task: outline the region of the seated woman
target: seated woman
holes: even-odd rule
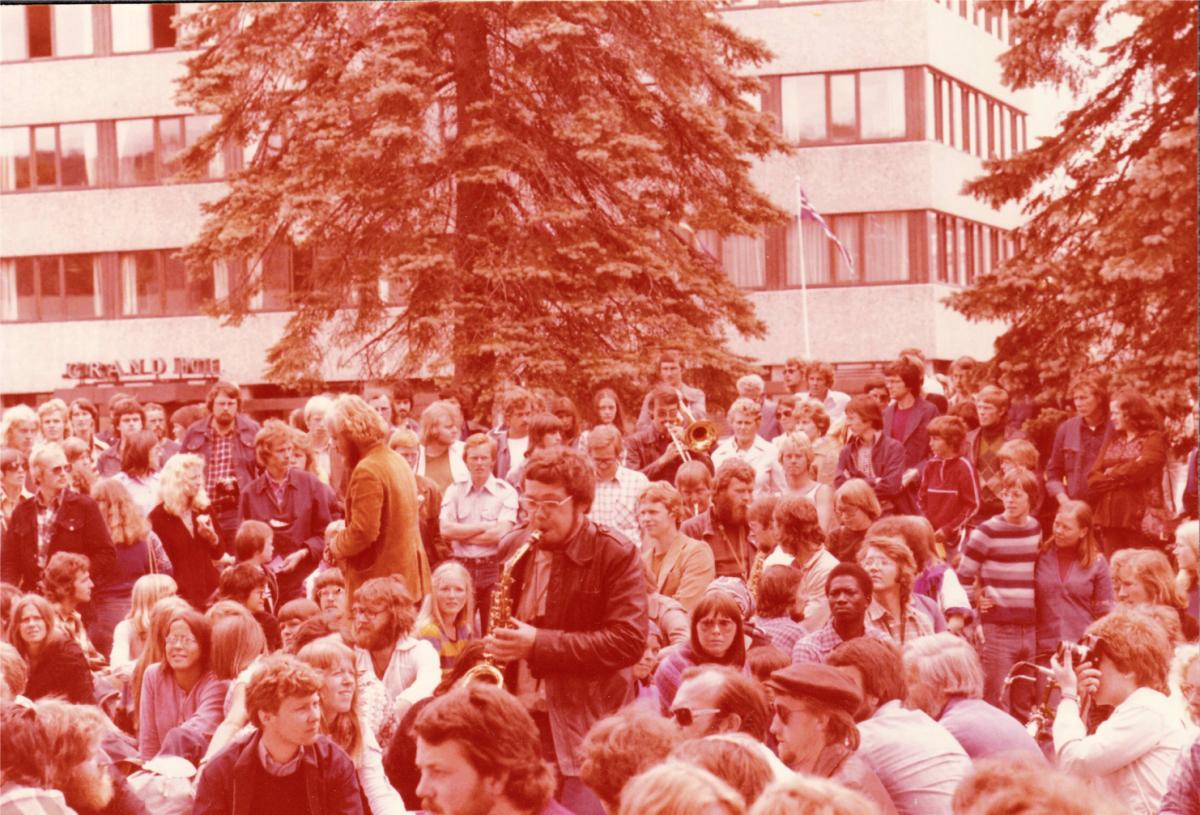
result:
[[[93,680],[86,658],[79,645],[57,625],[56,613],[48,601],[39,595],[25,594],[14,603],[8,633],[8,639],[30,666],[24,695],[34,700],[47,696],[60,696],[69,701],[81,704],[95,703]]]
[[[637,499],[636,510],[642,538],[642,556],[650,592],[675,598],[688,612],[694,608],[715,576],[715,566],[712,551],[708,544],[683,535],[678,529],[686,511],[679,491],[664,482],[655,482],[645,488]]]
[[[459,655],[478,633],[473,627],[475,612],[473,598],[474,592],[470,575],[465,567],[457,561],[449,560],[440,564],[431,575],[432,591],[423,601],[416,623],[416,637],[430,643],[438,653],[443,679],[451,672]]]
[[[268,653],[267,644],[261,628],[254,618],[243,609],[238,612],[230,613],[212,623],[212,670],[216,678],[230,682],[223,705],[224,719],[217,728],[200,763],[203,764],[216,755],[250,723],[245,704],[245,689],[261,657]]]
[[[217,585],[219,576],[213,562],[222,555],[219,539],[207,512],[209,501],[204,489],[204,460],[197,455],[179,453],[168,460],[162,472],[161,489],[161,503],[152,510],[148,517],[174,568],[174,575],[179,587],[179,595],[197,608],[204,608]]]
[[[842,562],[857,562],[858,552],[868,529],[882,514],[882,508],[873,490],[865,480],[851,479],[837,488],[834,498],[835,526],[827,536],[827,549]]]
[[[1166,694],[1171,649],[1166,633],[1152,618],[1134,609],[1120,608],[1092,624],[1086,631],[1094,646],[1089,660],[1078,665],[1069,652],[1052,660],[1053,675],[1062,692],[1053,724],[1053,743],[1059,767],[1103,788],[1134,815],[1155,815],[1166,791],[1168,777],[1189,738],[1179,709]],[[1112,714],[1089,735],[1084,712],[1091,704],[1113,706]]]
[[[140,698],[138,747],[140,758],[149,759],[162,753],[181,756],[195,762],[204,752],[222,718],[224,702],[229,682],[217,678],[210,668],[211,646],[211,625],[203,615],[192,609],[178,610],[170,617],[160,647],[165,658],[147,668],[143,677]]]
[[[114,478],[101,480],[93,486],[92,497],[97,503],[109,531],[117,557],[116,567],[102,586],[97,586],[93,600],[94,622],[89,628],[89,633],[98,648],[104,653],[111,649],[114,628],[130,611],[132,590],[137,580],[147,574],[173,575],[173,567],[159,538],[153,531],[144,511],[139,508],[126,488]]]
[[[321,673],[324,683],[320,692],[321,708],[321,731],[341,747],[353,761],[363,795],[368,806],[363,809],[375,815],[403,815],[407,810],[397,790],[391,786],[384,772],[382,750],[373,733],[363,720],[359,707],[358,683],[354,652],[343,644],[322,639],[305,646],[298,654],[299,659],[315,668]]]
[[[866,617],[866,626],[887,634],[898,644],[902,644],[909,639],[927,635],[946,628],[945,620],[936,604],[927,597],[913,594],[912,587],[916,572],[916,563],[911,551],[900,537],[867,536],[859,555],[859,563],[872,579],[873,595]]]
[[[899,515],[881,518],[871,525],[866,537],[892,537],[901,539],[912,553],[917,569],[913,582],[912,591],[918,603],[936,619],[935,608],[942,614],[949,629],[954,633],[960,633],[973,616],[968,598],[955,572],[939,555],[933,524],[925,517],[914,515]]]
[[[740,669],[744,669],[746,648],[744,632],[745,624],[739,605],[731,595],[723,591],[712,591],[705,594],[692,611],[689,642],[664,653],[654,678],[664,716],[668,713],[680,684],[683,671],[695,665],[712,664],[725,665]]]

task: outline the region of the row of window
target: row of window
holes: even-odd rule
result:
[[[799,230],[795,218],[789,226],[768,229],[762,237],[732,236],[721,238],[707,231],[698,235],[702,245],[721,262],[725,271],[736,284],[745,289],[782,289],[802,286],[847,286],[886,283],[940,282],[968,286],[978,275],[990,273],[1000,263],[1013,255],[1014,240],[1003,230],[931,210],[830,215],[825,218],[851,257],[851,266],[817,223],[802,221]]]
[[[927,67],[900,68],[774,76],[766,77],[761,109],[775,114],[780,131],[789,140],[801,146],[864,142],[934,140],[984,158],[1007,158],[1025,147],[1025,113]]]
[[[801,233],[795,226],[771,228],[762,237],[698,235],[703,246],[719,260],[735,284],[747,289],[776,289],[808,286],[835,286],[933,281],[967,286],[980,274],[987,274],[1015,251],[1012,239],[1003,230],[930,210],[830,215],[826,220],[854,260],[851,267],[817,224],[803,220]],[[222,263],[202,279],[190,278],[173,250],[164,250],[0,259],[0,321],[52,321],[196,314],[206,302],[229,295],[231,281],[249,279],[257,285],[249,304],[252,310],[283,310],[291,308],[295,297],[315,287],[317,260],[314,253],[279,244],[248,268],[241,262]],[[387,302],[396,302],[387,280],[380,280],[380,296]]]
[[[0,192],[87,187],[107,187],[163,183],[171,180],[179,170],[178,155],[197,141],[216,124],[216,115],[190,115],[105,121],[0,128]],[[208,179],[222,178],[237,158],[220,150],[208,167]]]
[[[56,57],[101,56],[176,48],[177,42],[176,15],[187,13],[194,4],[89,4],[78,3],[0,6],[0,61],[17,61]]]

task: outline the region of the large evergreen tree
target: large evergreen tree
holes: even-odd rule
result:
[[[1072,373],[1088,367],[1106,370],[1119,382],[1137,385],[1173,413],[1184,407],[1195,392],[1197,372],[1197,70],[1197,7],[1194,2],[1061,0],[1026,3],[992,0],[992,7],[1008,7],[1015,45],[1001,57],[1004,82],[1015,90],[1051,82],[1076,92],[1077,105],[1062,117],[1057,132],[1030,149],[1007,160],[987,163],[988,174],[967,184],[967,190],[994,205],[1023,200],[1030,220],[1018,231],[1020,251],[1000,269],[952,298],[952,305],[973,319],[1004,319],[1009,326],[997,342],[996,364],[1011,380],[1030,392],[1061,396]],[[1106,27],[1117,34],[1102,48],[1097,42]]]
[[[269,353],[269,379],[290,385],[314,380],[330,344],[359,363],[364,375],[454,370],[455,376],[483,383],[523,370],[525,381],[582,395],[600,382],[626,383],[644,373],[655,348],[681,347],[701,366],[737,369],[742,361],[724,348],[727,332],[762,336],[752,305],[694,239],[692,230],[750,234],[784,217],[748,180],[751,159],[787,148],[766,118],[745,100],[759,88],[750,71],[768,52],[723,24],[709,3],[378,3],[205,5],[186,21],[195,55],[181,84],[181,101],[199,111],[220,113],[219,125],[185,157],[185,165],[197,172],[224,143],[259,145],[243,171],[231,175],[228,193],[206,208],[205,226],[185,257],[198,270],[226,258],[246,258],[245,270],[279,241],[317,252],[315,284],[299,295],[285,334]],[[216,309],[235,322],[246,314],[258,277],[244,270]],[[380,297],[380,279],[390,283],[387,301]]]

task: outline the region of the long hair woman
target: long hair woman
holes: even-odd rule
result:
[[[469,572],[460,562],[449,560],[440,564],[431,575],[432,591],[424,599],[416,623],[416,637],[428,641],[438,652],[443,678],[451,672],[459,655],[478,633],[473,626],[475,613],[473,584]]]
[[[891,537],[900,539],[909,549],[915,561],[916,571],[912,585],[912,594],[916,603],[937,623],[939,612],[945,619],[947,628],[956,634],[961,632],[972,616],[970,602],[955,572],[939,554],[933,525],[926,517],[913,515],[897,515],[880,518],[872,524],[867,534],[868,538]]]
[[[39,595],[25,594],[14,603],[9,624],[8,639],[30,666],[25,694],[30,700],[53,695],[81,704],[95,703],[93,678],[85,656],[80,646],[57,625],[55,611],[47,600]]]
[[[1192,520],[1182,524],[1176,529],[1174,551],[1177,567],[1176,582],[1178,590],[1186,597],[1188,604],[1188,614],[1195,619],[1200,611],[1200,599],[1198,571],[1198,560],[1200,560],[1200,521]]]
[[[174,568],[174,575],[179,586],[179,595],[197,608],[203,608],[218,585],[218,573],[213,561],[222,555],[218,536],[207,513],[209,502],[204,486],[204,460],[197,455],[180,453],[168,460],[161,474],[161,503],[150,513],[149,520]]]
[[[606,387],[596,391],[592,400],[592,429],[601,426],[612,426],[624,436],[628,434],[629,427],[616,392],[611,388]],[[591,431],[590,429],[583,432],[580,436],[577,449],[586,452],[587,448],[587,440]],[[622,463],[626,453],[622,452]]]
[[[299,651],[298,658],[321,672],[324,682],[321,692],[321,730],[344,750],[354,763],[362,792],[373,815],[402,815],[406,810],[399,794],[389,783],[384,773],[382,750],[370,728],[365,724],[360,713],[358,697],[358,680],[354,652],[342,643],[325,639],[311,642]]]
[[[148,760],[162,753],[181,756],[195,762],[202,755],[221,720],[228,682],[217,678],[211,669],[212,628],[208,620],[194,608],[175,611],[168,620],[165,635],[160,644],[165,658],[149,667],[143,676],[140,699],[138,745],[141,758]]]
[[[135,663],[130,683],[132,699],[131,708],[131,728],[135,733],[139,727],[142,684],[143,677],[150,666],[164,659],[166,628],[174,614],[193,607],[175,593],[161,598],[152,605],[149,616],[149,623],[144,643]]]
[[[124,439],[121,448],[121,470],[112,477],[128,489],[135,502],[143,514],[147,515],[159,501],[160,477],[158,473],[159,467],[158,436],[151,430],[142,430],[133,433]]]
[[[680,684],[683,671],[694,665],[717,664],[742,669],[745,663],[745,623],[740,607],[735,599],[725,591],[711,590],[704,595],[692,611],[689,641],[664,657],[655,673],[654,683],[657,688],[664,713],[669,710]]]
[[[261,657],[268,653],[267,641],[262,628],[250,613],[242,609],[221,616],[213,622],[211,667],[216,678],[231,682],[224,703],[225,716],[213,735],[201,763],[210,759],[218,753],[250,723],[245,704],[245,689]]]
[[[868,535],[860,550],[858,561],[871,578],[873,589],[872,601],[868,609],[866,622],[868,626],[884,632],[901,645],[908,639],[931,634],[938,630],[937,619],[941,614],[934,603],[931,609],[915,601],[912,589],[916,576],[916,561],[911,550],[901,537],[877,537]],[[946,628],[943,618],[940,629]]]
[[[114,673],[123,672],[127,681],[132,674],[133,669],[144,648],[150,633],[151,613],[155,604],[162,598],[177,595],[176,581],[168,574],[159,573],[143,575],[134,583],[130,608],[124,619],[117,623],[113,633],[113,646],[110,656],[110,667]]]
[[[1126,606],[1166,606],[1178,614],[1183,637],[1190,642],[1196,640],[1198,632],[1198,621],[1187,613],[1188,602],[1186,596],[1180,591],[1175,579],[1175,573],[1165,555],[1161,551],[1125,549],[1113,554],[1110,568],[1114,598],[1119,603]]]
[[[116,566],[105,582],[97,587],[93,601],[94,624],[88,628],[95,642],[106,654],[110,648],[115,626],[131,611],[131,592],[138,579],[147,574],[172,575],[174,570],[170,559],[156,533],[126,487],[116,478],[100,480],[93,486],[91,496],[97,503],[110,534],[116,553]]]
[[[1100,550],[1093,523],[1093,513],[1088,505],[1081,501],[1067,501],[1060,506],[1055,516],[1051,535],[1044,540],[1036,567],[1037,653],[1047,663],[1061,641],[1077,642],[1092,623],[1112,610],[1114,599],[1109,564]]]

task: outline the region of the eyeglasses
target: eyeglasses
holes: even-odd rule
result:
[[[734,621],[724,617],[710,617],[701,620],[696,624],[698,628],[709,630],[722,630],[736,627],[737,623]]]
[[[190,647],[198,645],[198,641],[193,637],[184,635],[174,635],[165,638],[165,643],[168,647],[173,646],[179,646]]]
[[[800,712],[799,709],[787,707],[787,706],[777,704],[775,707],[775,713],[783,725],[788,726],[790,717],[795,713]]]
[[[362,617],[375,617],[385,613],[386,609],[373,609],[357,605],[352,608],[351,613],[354,618]]]
[[[558,500],[539,500],[526,497],[522,497],[519,501],[521,507],[527,512],[533,512],[539,510],[545,510],[549,511],[563,506],[572,499],[571,495]]]
[[[65,464],[57,465],[51,467],[45,467],[46,471],[56,475],[65,474],[69,469],[69,465]]]
[[[860,565],[865,569],[879,568],[880,569],[885,568],[893,564],[893,561],[885,558],[867,558],[860,561]]]
[[[689,727],[693,725],[695,719],[698,715],[721,712],[720,708],[703,708],[693,709],[685,707],[678,707],[670,709],[670,714],[681,727]]]

